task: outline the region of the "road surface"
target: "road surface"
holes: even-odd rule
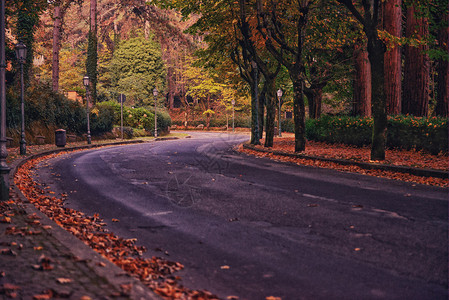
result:
[[[185,269],[179,273],[185,286],[195,289],[206,289],[224,298],[234,295],[242,299],[264,299],[270,295],[284,299],[447,299],[448,259],[448,189],[432,187],[324,169],[305,167],[246,156],[233,151],[232,147],[247,140],[248,136],[213,133],[191,133],[193,138],[106,148],[75,153],[51,160],[49,165],[42,164],[36,176],[40,182],[51,186],[51,190],[58,193],[69,192],[67,206],[90,214],[99,213],[111,231],[125,238],[138,238],[138,244],[149,248],[148,256],[160,256],[185,264]]]

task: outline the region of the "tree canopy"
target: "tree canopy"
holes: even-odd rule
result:
[[[161,52],[160,45],[151,38],[147,39],[141,34],[129,39],[120,42],[118,47],[114,52],[110,64],[109,71],[111,74],[111,87],[118,93],[126,94],[130,99],[136,103],[146,103],[151,102],[153,98],[152,93],[155,86],[160,92],[165,89],[165,80],[166,72]]]

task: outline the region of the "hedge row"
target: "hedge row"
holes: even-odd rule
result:
[[[30,86],[27,90],[25,98],[25,122],[26,126],[31,126],[38,123],[45,127],[52,127],[63,128],[69,133],[73,133],[78,135],[85,134],[87,130],[87,120],[86,107],[78,102],[70,100],[58,93],[53,92],[49,86]],[[90,111],[90,129],[93,136],[109,132],[113,129],[113,125],[120,125],[120,105],[116,102],[111,101],[99,103]],[[124,107],[124,125],[135,128],[150,131],[154,131],[154,110],[142,108],[136,108]],[[20,102],[20,97],[14,89],[9,89],[7,95],[7,127],[12,130],[20,130],[21,119]],[[158,129],[165,132],[171,124],[171,119],[167,112],[162,111],[158,111]],[[33,129],[27,127],[27,131]]]
[[[388,118],[387,135],[387,146],[391,148],[413,149],[420,150],[422,149],[434,154],[448,151],[448,119],[435,117],[429,118],[421,118],[410,116],[400,115]],[[306,122],[306,137],[311,140],[335,143],[344,143],[358,146],[371,145],[373,118],[361,118],[345,116],[324,116],[319,119],[308,119]],[[282,129],[285,131],[294,132],[294,127],[293,120],[284,120]]]
[[[210,121],[210,126],[213,127],[226,127],[227,123],[231,128],[232,126],[232,117],[229,117],[227,121],[225,116],[220,116],[218,117],[212,117]],[[250,117],[242,115],[238,115],[236,114],[234,121],[234,126],[236,127],[249,128],[251,123]],[[189,126],[193,126],[195,127],[201,124],[206,125],[206,120],[202,118],[199,119],[194,121],[190,120],[189,119],[188,124]],[[180,126],[184,126],[184,120],[178,120],[171,122],[175,125]]]
[[[143,107],[135,108],[124,106],[123,113],[123,118],[124,126],[139,129],[144,129],[148,131],[154,131],[154,108],[145,108]],[[120,125],[121,121],[121,108],[120,104],[114,101],[108,101],[97,104],[97,108],[101,111],[109,111],[112,115],[112,120],[115,125]],[[158,131],[167,131],[169,126],[171,125],[171,119],[168,113],[164,111],[157,111],[157,117]]]

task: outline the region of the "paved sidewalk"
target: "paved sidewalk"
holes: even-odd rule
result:
[[[19,190],[13,184],[14,170],[11,170],[11,182],[10,201],[0,203],[0,299],[155,299],[160,299],[139,281],[128,274],[95,252],[81,241],[60,227],[39,211],[23,197]],[[11,166],[17,165],[17,160]]]

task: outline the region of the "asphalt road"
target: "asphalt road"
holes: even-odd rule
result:
[[[68,192],[68,206],[89,214],[99,213],[113,232],[125,238],[137,238],[139,244],[147,247],[149,256],[156,255],[180,262],[186,266],[179,274],[184,285],[196,289],[206,289],[224,298],[234,295],[242,299],[264,299],[270,295],[284,299],[448,299],[448,189],[439,188],[323,169],[299,166],[246,156],[233,151],[232,146],[247,140],[248,136],[211,133],[193,133],[191,139],[176,140],[107,148],[76,153],[54,159],[39,168],[36,177],[57,193]],[[113,217],[121,222],[112,222]]]

